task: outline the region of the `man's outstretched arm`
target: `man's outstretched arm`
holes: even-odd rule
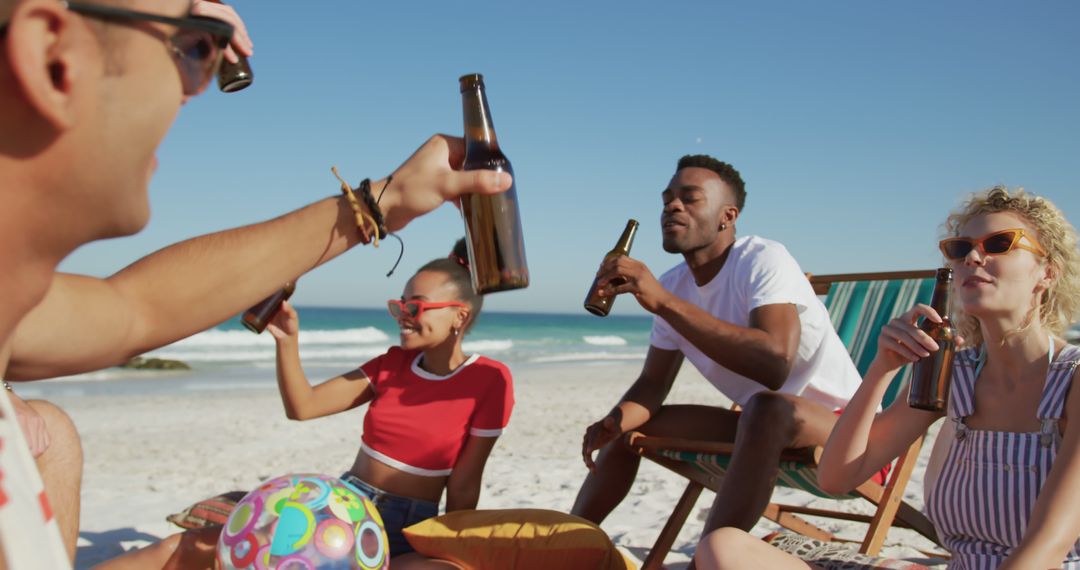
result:
[[[324,199],[273,220],[193,238],[168,247],[139,260],[107,279],[57,273],[44,299],[20,323],[14,333],[7,379],[36,379],[93,370],[121,363],[130,357],[184,338],[221,322],[252,305],[289,281],[346,251],[359,241],[353,212],[342,197]],[[380,204],[389,231],[397,231],[414,219],[467,192],[498,193],[510,186],[509,174],[486,171],[458,172],[451,165],[460,165],[464,151],[462,139],[440,136],[431,138],[394,172],[393,178]],[[376,181],[372,187],[381,189],[384,181]]]

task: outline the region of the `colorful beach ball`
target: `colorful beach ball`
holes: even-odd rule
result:
[[[389,568],[389,552],[387,538],[380,515],[370,500],[351,485],[335,477],[315,474],[297,474],[274,478],[247,494],[235,507],[221,533],[217,548],[218,567],[224,569],[282,570],[347,569],[377,570]]]

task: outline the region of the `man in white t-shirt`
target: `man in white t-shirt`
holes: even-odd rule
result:
[[[629,430],[636,430],[648,435],[702,439],[734,443],[733,459],[705,524],[704,532],[729,525],[750,531],[767,505],[777,477],[779,457],[784,448],[823,445],[836,421],[835,411],[845,406],[861,379],[799,265],[780,243],[753,236],[737,238],[735,224],[744,206],[745,188],[737,169],[704,154],[680,159],[676,173],[661,194],[663,245],[666,252],[682,254],[684,261],[657,280],[643,263],[626,256],[607,260],[598,271],[605,295],[632,294],[642,307],[655,315],[648,354],[640,376],[607,416],[587,428],[583,444],[584,460],[590,471],[575,501],[572,513],[599,523],[624,499],[636,475],[639,457],[620,444],[607,445]],[[685,357],[719,390],[743,408],[739,411],[704,405],[662,405]],[[595,464],[591,455],[599,449]]]

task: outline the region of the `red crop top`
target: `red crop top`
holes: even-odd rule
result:
[[[511,374],[504,364],[475,354],[448,376],[438,376],[420,368],[421,351],[408,351],[392,346],[388,351],[363,365],[361,369],[367,377],[375,393],[363,422],[362,450],[375,459],[406,472],[428,476],[441,476],[450,474],[468,436],[495,437],[501,434],[508,423],[514,403]]]

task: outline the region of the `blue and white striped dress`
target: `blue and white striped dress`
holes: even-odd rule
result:
[[[953,555],[949,570],[993,569],[1000,566],[1021,541],[1035,503],[1053,464],[1061,438],[1058,422],[1062,414],[1070,383],[1080,359],[1080,347],[1067,345],[1050,364],[1037,414],[1043,428],[1038,432],[1003,432],[968,429],[963,420],[975,412],[975,383],[980,367],[979,350],[969,349],[956,353],[949,403],[949,420],[956,422],[956,434],[939,477],[928,498],[927,511],[943,543]],[[1063,563],[1062,568],[1080,570],[1080,542],[1076,542]]]

